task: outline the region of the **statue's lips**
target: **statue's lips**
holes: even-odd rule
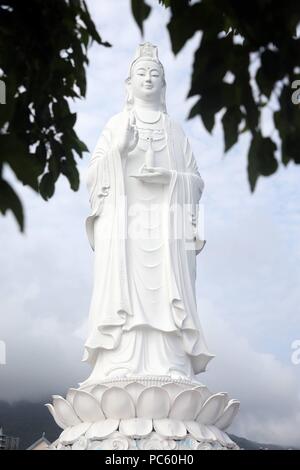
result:
[[[151,89],[154,87],[151,85],[145,85],[144,88],[147,89]]]

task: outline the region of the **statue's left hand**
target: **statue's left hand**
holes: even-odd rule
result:
[[[172,175],[171,171],[162,167],[148,167],[144,165],[140,168],[140,173],[137,175],[132,175],[132,177],[134,177],[146,183],[167,184],[169,184]]]

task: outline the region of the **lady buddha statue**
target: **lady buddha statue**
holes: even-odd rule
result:
[[[196,269],[196,256],[201,250],[204,243],[198,236],[198,205],[204,186],[187,138],[181,127],[167,115],[165,99],[166,85],[163,67],[158,58],[157,48],[148,42],[139,46],[126,81],[127,97],[125,109],[110,119],[102,132],[92,156],[88,171],[87,183],[92,211],[86,222],[88,238],[95,253],[94,262],[94,281],[89,320],[89,335],[85,345],[84,361],[90,362],[93,368],[92,373],[82,386],[92,385],[113,377],[126,377],[154,375],[193,379],[198,373],[203,372],[213,355],[208,352],[198,316],[195,291]]]

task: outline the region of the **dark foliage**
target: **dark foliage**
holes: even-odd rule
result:
[[[192,3],[188,0],[158,0],[166,7],[170,8],[171,17],[167,26],[171,41],[173,51],[176,55],[197,32],[202,33],[199,46],[195,53],[191,83],[188,97],[198,97],[196,103],[190,111],[188,118],[200,116],[206,129],[210,132],[214,129],[216,114],[222,111],[222,123],[224,134],[224,147],[225,153],[236,143],[243,132],[247,131],[252,135],[248,155],[248,174],[251,190],[255,188],[259,175],[268,176],[276,172],[280,161],[286,166],[289,162],[300,163],[300,91],[296,80],[300,78],[300,37],[297,37],[297,27],[300,22],[300,4],[298,0],[275,1],[271,0],[204,0]],[[269,136],[263,136],[261,122],[262,111],[265,106],[270,107],[271,100],[279,105],[277,110],[272,112],[275,134],[277,130],[278,140],[274,140],[274,132]],[[252,77],[250,70],[250,61],[257,63]],[[147,8],[146,0],[141,2]],[[229,71],[231,79],[227,80]]]
[[[84,0],[32,0],[28,1],[8,0],[0,0],[0,76],[6,87],[6,104],[0,105],[0,211],[4,214],[10,209],[14,214],[22,231],[24,227],[24,217],[22,204],[13,187],[4,179],[3,169],[6,164],[12,169],[18,180],[40,194],[46,200],[53,196],[55,189],[55,183],[61,174],[66,175],[72,189],[76,191],[79,186],[79,175],[76,162],[76,155],[81,158],[87,147],[78,137],[74,129],[77,114],[71,112],[69,105],[70,99],[81,98],[86,95],[86,75],[85,68],[88,63],[87,50],[92,40],[103,46],[110,46],[99,37]]]

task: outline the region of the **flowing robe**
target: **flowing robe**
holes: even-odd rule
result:
[[[204,243],[198,238],[197,221],[198,205],[204,186],[188,141],[180,126],[163,113],[163,126],[166,138],[166,145],[171,173],[171,180],[165,190],[162,204],[166,205],[166,241],[163,254],[166,276],[165,294],[168,300],[168,312],[153,312],[153,317],[143,317],[134,305],[130,289],[129,265],[128,224],[128,211],[126,193],[124,156],[120,155],[117,145],[118,130],[126,118],[127,110],[115,116],[108,122],[101,135],[92,156],[88,172],[87,183],[92,211],[86,222],[87,233],[91,246],[95,250],[94,285],[89,318],[89,335],[85,345],[84,361],[89,361],[96,369],[97,361],[102,353],[111,351],[111,355],[102,356],[108,360],[116,361],[112,353],[121,348],[123,338],[134,332],[135,336],[128,336],[127,349],[131,346],[131,353],[132,362],[136,361],[143,347],[147,347],[148,361],[153,362],[152,373],[164,374],[164,368],[159,366],[159,353],[169,355],[170,370],[176,369],[178,362],[174,349],[189,362],[182,363],[181,370],[190,365],[186,373],[190,375],[202,372],[213,355],[208,352],[198,316],[195,291],[196,267],[196,255],[201,249]],[[166,343],[172,333],[176,335],[176,343]],[[143,374],[145,369],[138,370],[140,364],[135,364],[134,371]],[[154,187],[156,183],[145,183]]]

